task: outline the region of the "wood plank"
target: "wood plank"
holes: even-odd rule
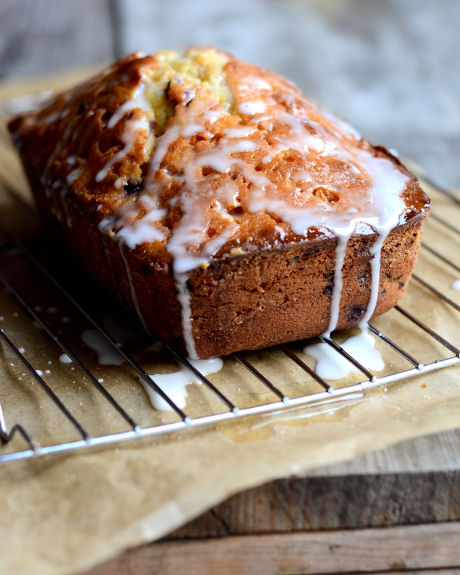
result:
[[[390,571],[391,575],[407,575],[411,573],[418,575],[456,575],[460,574],[460,569],[445,569],[441,568],[441,569],[429,570],[421,569],[401,571]],[[388,575],[388,571],[382,572],[375,572],[371,575]]]
[[[86,67],[112,60],[114,56],[114,41],[112,33],[112,20],[110,10],[110,0],[78,0],[78,2],[63,2],[59,0],[3,0],[0,4],[0,78],[24,76],[33,76],[78,67]]]
[[[403,472],[460,469],[460,430],[428,437],[420,438],[358,458],[352,462],[312,471],[311,475],[320,476],[311,480],[285,480],[241,494],[218,506],[169,537],[167,542],[154,545],[176,554],[182,545],[173,538],[189,539],[195,537],[221,537],[235,534],[281,532],[283,539],[289,531],[301,531],[307,529],[329,529],[406,524],[423,521],[443,521],[460,519],[458,504],[460,500],[458,474],[433,473],[426,475],[379,475],[384,472]],[[60,47],[61,53],[56,48],[56,38],[47,38],[50,43],[40,54],[40,50],[19,60],[12,71],[21,75],[25,73],[24,66],[33,66],[33,71],[54,69],[66,65],[62,62],[85,64],[100,61],[98,43],[107,44],[107,31],[102,24],[102,34],[94,30],[110,17],[100,1],[95,9],[85,10],[80,2],[78,11],[61,3],[59,10],[70,12],[61,20],[56,20],[60,26],[67,16],[83,27],[77,39],[71,34]],[[38,18],[36,25],[44,30],[53,30],[52,21]],[[253,573],[251,563],[257,559],[250,556],[241,568]],[[92,51],[88,60],[85,51],[77,47],[83,40]],[[132,568],[137,573],[137,563],[133,566],[130,558],[124,575]],[[281,548],[277,551],[281,559],[287,551]],[[87,14],[91,14],[91,22],[86,26]],[[357,473],[378,475],[356,477]],[[8,20],[2,19],[1,27],[7,25]],[[171,559],[165,558],[166,569]],[[88,34],[95,34],[95,40],[89,38]],[[256,544],[254,553],[261,552]],[[107,52],[111,58],[111,45]],[[215,539],[219,547],[222,540]],[[351,478],[341,475],[354,474]],[[23,5],[22,1],[13,6]],[[160,561],[162,573],[164,568]]]
[[[278,480],[235,495],[196,519],[170,534],[166,539],[208,538],[235,535],[278,533],[313,530],[378,527],[454,521],[460,521],[460,471],[447,473],[390,474],[333,477],[294,478]]]
[[[364,454],[350,461],[331,466],[314,468],[307,474],[310,476],[396,473],[417,473],[423,471],[430,472],[437,471],[442,472],[460,470],[460,429],[423,436],[399,443],[384,449]]]
[[[451,569],[460,567],[460,523],[444,523],[416,526],[357,530],[344,530],[303,533],[226,537],[210,541],[202,540],[156,543],[133,550],[86,573],[86,575],[126,575],[131,572],[140,575],[156,573],[163,575],[182,573],[189,575],[282,575],[395,571],[447,568]]]

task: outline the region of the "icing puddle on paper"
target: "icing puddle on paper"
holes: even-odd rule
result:
[[[179,370],[172,373],[150,374],[149,376],[171,399],[180,409],[185,407],[187,394],[186,387],[192,383],[201,384],[200,379],[190,370],[182,365]],[[113,347],[101,333],[94,329],[89,329],[82,332],[81,339],[86,346],[96,352],[99,364],[103,366],[119,366],[126,360]],[[105,316],[102,321],[104,327],[122,346],[134,338],[139,332],[128,329],[120,324],[116,319],[110,316]],[[189,360],[204,376],[221,371],[224,362],[219,358],[204,360]],[[172,409],[166,401],[142,380],[140,380],[148,396],[153,407],[161,411],[168,411]],[[135,358],[147,351],[156,352],[162,350],[162,345],[159,341],[146,348],[140,349],[132,354]],[[65,358],[63,353],[59,360],[63,363],[68,363]]]
[[[187,394],[186,387],[193,383],[200,384],[200,379],[192,371],[183,366],[177,372],[165,374],[158,374],[150,375],[150,377],[168,396],[180,409],[185,408]],[[220,371],[223,366],[223,361],[219,357],[205,360],[190,360],[193,366],[197,368],[201,374],[205,376]],[[168,403],[142,380],[140,380],[154,408],[163,411],[168,411],[172,409]]]
[[[329,380],[339,380],[353,373],[361,373],[359,369],[333,348],[328,343],[320,343],[305,346],[302,351],[316,360],[315,372],[324,379]],[[365,329],[361,329],[359,334],[349,337],[341,346],[348,354],[369,370],[374,371],[380,371],[384,369],[384,362],[380,354],[375,348],[375,338]]]
[[[323,379],[341,379],[353,373],[361,373],[355,366],[326,343],[320,343],[306,346],[303,351],[315,359],[317,363],[315,370]],[[191,384],[201,384],[200,379],[190,370],[183,366],[177,371],[172,373],[161,373],[149,374],[149,376],[169,397],[181,409],[185,407],[187,396],[187,386]],[[341,346],[359,362],[369,369],[377,371],[383,369],[384,364],[379,352],[374,349],[375,343],[374,336],[363,330],[360,334],[351,337]],[[124,360],[112,347],[97,330],[86,330],[82,335],[82,339],[86,345],[97,353],[100,365],[120,366]],[[190,360],[193,366],[197,368],[204,376],[219,372],[223,367],[223,361],[220,357],[206,360]],[[161,411],[168,411],[172,409],[165,400],[142,380],[140,380],[148,396],[153,407]]]
[[[320,343],[306,346],[302,351],[316,360],[315,372],[321,377],[330,380],[336,380],[344,378],[353,373],[360,373],[357,367],[326,343]],[[384,362],[380,354],[375,348],[375,339],[367,330],[362,329],[359,334],[349,337],[342,345],[343,349],[369,370],[380,371],[384,369]],[[190,370],[182,366],[177,372],[164,374],[154,374],[149,376],[171,399],[181,409],[186,406],[187,391],[186,387],[192,383],[201,384],[200,379]],[[190,360],[193,366],[197,368],[204,376],[220,371],[223,367],[223,362],[221,358],[213,358],[206,360]],[[154,408],[163,411],[171,410],[169,404],[144,382],[140,380]]]
[[[98,364],[106,366],[120,366],[124,361],[123,357],[118,353],[104,337],[101,333],[96,330],[90,329],[91,330],[86,330],[82,333],[81,338],[85,345],[96,352],[98,356]]]
[[[327,380],[336,380],[344,378],[354,373],[361,373],[356,367],[327,343],[319,343],[305,346],[302,351],[316,360],[315,372],[321,377]],[[148,375],[172,400],[181,409],[185,407],[187,398],[187,386],[191,384],[201,384],[200,378],[185,366],[181,366],[178,371],[170,373],[156,373]],[[371,371],[381,371],[384,367],[384,362],[380,354],[375,348],[375,338],[364,328],[359,333],[348,338],[342,345],[343,349],[364,366]],[[82,333],[81,338],[85,345],[97,353],[99,364],[105,366],[119,366],[124,362],[123,358],[97,330],[86,330]],[[121,326],[114,318],[108,316],[103,319],[104,326],[122,345],[138,333]],[[203,376],[219,372],[224,366],[222,358],[214,358],[206,360],[190,360],[193,366],[198,369]],[[164,399],[143,381],[140,380],[153,407],[161,411],[168,411],[172,409]],[[158,342],[147,349],[158,352],[162,346]],[[62,357],[60,361],[67,364],[66,358]]]

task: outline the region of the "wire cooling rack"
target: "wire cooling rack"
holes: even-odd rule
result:
[[[189,369],[214,398],[214,408],[196,415],[181,407],[156,384],[129,345],[122,345],[101,320],[100,306],[109,305],[94,295],[98,288],[86,283],[83,290],[75,289],[75,279],[62,279],[62,255],[56,267],[56,256],[50,260],[48,246],[40,235],[25,240],[10,231],[0,215],[0,278],[6,289],[7,295],[16,305],[25,318],[25,325],[19,330],[7,321],[0,322],[0,338],[11,365],[22,370],[21,389],[27,379],[42,390],[42,401],[51,404],[73,430],[74,437],[57,434],[39,439],[20,421],[27,417],[27,405],[0,405],[0,462],[4,462],[78,450],[156,435],[167,434],[258,414],[277,412],[304,405],[329,404],[367,390],[451,366],[460,362],[460,353],[458,348],[401,303],[393,312],[408,325],[396,338],[390,337],[373,321],[370,330],[381,344],[402,360],[408,368],[393,369],[382,375],[376,375],[348,353],[340,344],[340,339],[318,338],[353,364],[360,374],[357,380],[333,385],[318,375],[300,351],[302,344],[281,345],[269,352],[297,370],[296,394],[287,393],[282,376],[264,371],[263,355],[267,352],[235,353],[224,360],[224,364],[232,363],[230,388],[219,384],[205,375],[185,357],[166,345],[163,351],[173,362]],[[83,322],[98,334],[126,366],[126,385],[139,387],[141,382],[164,400],[170,407],[169,415],[146,424],[140,421],[135,409],[123,403],[126,396],[112,390],[110,370],[101,376],[101,368],[87,361],[85,351],[74,341],[70,344],[65,340],[71,327],[54,327],[49,312],[34,304],[24,288],[26,284],[34,286],[42,285],[50,301],[58,299],[80,316]],[[49,383],[47,375],[29,360],[20,337],[29,330],[35,330],[40,338],[45,339],[72,362],[73,374],[79,372],[87,385],[72,391],[79,399],[69,407],[68,397],[63,399],[60,382]],[[119,426],[100,432],[90,432],[86,411],[95,394],[99,396],[101,409],[114,409],[125,426],[122,430]],[[441,306],[455,314],[460,310],[460,306],[433,283],[430,276],[415,273],[412,281],[430,294],[430,306]],[[405,344],[412,329],[420,330],[427,342],[436,342],[437,356],[422,363]],[[455,273],[459,271],[458,265],[446,254],[424,241],[421,250]],[[457,239],[460,232],[455,225],[435,210],[430,219]],[[271,399],[260,401],[250,399],[255,396],[243,389],[249,375],[266,391],[258,396]],[[0,192],[20,200],[14,187],[3,181]],[[458,209],[458,199],[445,195],[453,208]],[[141,338],[144,346],[151,343],[145,333]],[[241,392],[236,398],[228,390],[236,388]],[[22,200],[21,210],[33,212]],[[0,380],[0,401],[4,395]],[[145,393],[143,403],[149,403]],[[86,291],[91,297],[81,296]],[[238,399],[244,398],[243,406]],[[6,420],[13,422],[7,427]]]

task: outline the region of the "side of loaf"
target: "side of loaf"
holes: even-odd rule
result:
[[[307,338],[364,323],[394,306],[403,294],[416,261],[422,230],[430,204],[414,176],[383,148],[374,148],[345,123],[317,109],[296,87],[273,73],[244,63],[219,50],[190,50],[183,59],[168,51],[151,57],[138,54],[127,57],[93,79],[53,99],[38,110],[12,120],[9,128],[19,151],[40,213],[64,234],[68,246],[102,287],[136,314],[150,333],[186,352],[192,358],[205,358]]]

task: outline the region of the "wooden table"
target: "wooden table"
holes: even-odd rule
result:
[[[371,139],[394,146],[426,168],[432,177],[446,186],[456,186],[460,180],[459,147],[460,117],[460,74],[453,74],[460,50],[460,37],[454,22],[460,20],[460,2],[420,0],[369,2],[356,0],[315,2],[247,0],[150,2],[146,0],[80,0],[72,3],[59,0],[3,0],[0,6],[0,75],[9,79],[98,64],[138,48],[148,50],[192,44],[217,44],[251,61],[274,68],[297,81],[312,96],[352,121]],[[460,572],[460,431],[456,430],[406,442],[343,464],[311,471],[307,477],[284,479],[238,494],[157,543],[135,549],[93,570],[86,575],[168,573],[209,574],[249,573],[253,575],[353,572]],[[348,98],[347,94],[359,94],[358,105]]]
[[[90,571],[84,575],[170,574],[209,575],[245,574],[256,575],[284,575],[326,573],[405,573],[409,572],[451,574],[460,572],[460,485],[458,471],[423,473],[377,473],[361,475],[329,476],[281,480],[238,494],[167,537],[162,541],[134,549]]]

